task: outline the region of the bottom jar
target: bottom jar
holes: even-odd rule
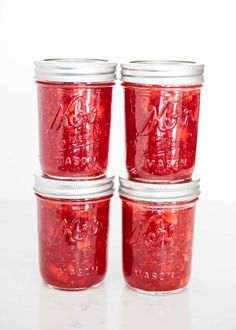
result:
[[[113,191],[113,178],[108,178],[90,181],[64,181],[48,179],[40,176],[36,176],[34,189],[37,197],[38,215],[39,257],[40,272],[44,282],[48,285],[58,289],[71,290],[82,290],[99,284],[103,279],[105,275],[107,266],[107,239],[109,219],[109,207],[110,201]]]
[[[128,180],[120,178],[120,194],[122,201],[123,233],[123,271],[126,282],[132,287],[138,290],[155,294],[161,294],[177,292],[186,286],[190,279],[191,267],[194,223],[195,207],[199,194],[199,180],[175,184],[147,184]]]

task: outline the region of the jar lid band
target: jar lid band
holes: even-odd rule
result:
[[[110,62],[106,60],[96,59],[84,59],[80,58],[76,59],[62,58],[56,59],[47,59],[36,61],[34,62],[35,66],[35,74],[34,76],[37,81],[65,82],[78,83],[89,83],[110,82],[116,80],[116,68],[117,64]]]
[[[190,179],[182,182],[174,183],[160,183],[156,184],[152,183],[146,183],[135,181],[120,177],[120,186],[119,191],[120,195],[134,200],[147,201],[158,202],[163,203],[168,202],[189,201],[199,197],[200,192],[200,179]]]
[[[35,174],[35,180],[34,189],[35,193],[41,196],[51,198],[75,200],[78,199],[90,199],[108,196],[113,194],[114,190],[114,177],[106,177],[98,179],[88,180],[61,180],[50,178],[48,178],[38,174]]]
[[[204,65],[196,62],[184,61],[176,61],[171,60],[167,61],[132,61],[128,63],[121,64],[122,71],[121,72],[121,80],[125,82],[133,83],[157,85],[170,86],[180,86],[201,85],[204,81],[203,73],[204,71]]]

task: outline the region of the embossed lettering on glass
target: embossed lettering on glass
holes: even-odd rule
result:
[[[163,294],[176,292],[184,288],[188,284],[191,272],[191,268],[195,206],[199,193],[199,181],[192,181],[174,184],[149,184],[121,179],[120,193],[122,201],[123,245],[123,271],[124,277],[129,286],[136,289],[154,294]]]
[[[116,65],[105,61],[92,60],[84,61],[79,59],[77,60],[56,60],[36,62],[36,74],[38,94],[39,123],[40,143],[40,161],[44,174],[53,177],[98,177],[105,174],[108,164],[108,158],[111,114],[112,90],[114,83]],[[105,73],[102,75],[99,73],[102,69]],[[62,72],[60,76],[56,73],[61,70]]]
[[[110,182],[100,183],[101,179],[95,181],[93,186],[93,180],[77,182],[73,181],[65,181],[50,179],[43,177],[36,177],[35,191],[37,196],[38,216],[39,250],[39,261],[40,271],[43,281],[48,285],[56,288],[68,290],[78,290],[87,288],[100,284],[106,274],[107,264],[107,240],[109,220],[109,209],[110,201],[113,191],[112,177]],[[101,186],[96,194],[93,193],[97,185]],[[87,186],[87,182],[91,182],[92,186]],[[74,189],[76,189],[76,193],[72,194]],[[65,187],[69,187],[64,193]],[[83,196],[83,189],[85,192]]]
[[[174,181],[183,180],[191,177],[195,165],[200,99],[200,92],[203,79],[202,75],[204,66],[202,65],[190,62],[155,62],[141,61],[139,62],[132,62],[122,65],[122,77],[124,89],[125,101],[126,143],[126,165],[129,176],[140,180],[161,181]]]

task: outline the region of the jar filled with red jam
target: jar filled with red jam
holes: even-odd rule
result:
[[[112,92],[115,78],[116,64],[104,60],[82,59],[49,59],[35,62],[35,76],[37,85],[38,97],[39,123],[40,159],[41,167],[45,175],[52,177],[61,177],[68,178],[75,177],[79,178],[84,177],[100,177],[105,173],[108,165],[108,158],[111,114]]]
[[[193,62],[175,61],[134,61],[122,65],[122,78],[124,90],[125,102],[126,140],[126,165],[129,176],[134,179],[146,181],[178,181],[190,178],[193,172],[195,163],[197,142],[200,98],[200,93],[203,80],[204,65]]]
[[[36,176],[34,189],[37,197],[38,218],[39,260],[40,272],[43,280],[48,286],[65,290],[80,290],[95,286],[102,282],[106,273],[107,265],[107,240],[109,220],[109,210],[110,200],[113,193],[113,177],[87,181],[61,181],[53,179],[49,179],[42,176]]]
[[[164,184],[148,184],[120,178],[120,194],[122,201],[123,233],[123,271],[125,280],[129,286],[139,291],[152,294],[164,294],[177,292],[183,289],[188,283],[190,278],[191,268],[195,205],[199,195],[199,180],[189,180],[182,183]]]

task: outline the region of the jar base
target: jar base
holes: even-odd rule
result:
[[[129,179],[133,181],[144,183],[148,183],[153,184],[151,183],[162,184],[171,184],[176,183],[174,184],[181,183],[185,183],[191,181],[191,177],[182,178],[176,179],[168,178],[162,179],[158,178],[156,179],[144,178],[140,178],[129,176]]]
[[[88,287],[78,288],[65,288],[59,287],[52,285],[48,284],[44,282],[45,285],[50,288],[63,291],[83,291],[89,289],[91,289],[99,287],[102,283],[103,282],[98,283]]]
[[[43,177],[56,180],[76,181],[89,181],[94,180],[101,179],[106,177],[105,173],[102,174],[97,176],[67,176],[56,176],[44,173],[43,176]]]
[[[178,289],[166,291],[147,291],[130,286],[132,285],[127,284],[127,287],[132,290],[138,293],[147,295],[156,296],[162,296],[175,294],[180,292],[184,290],[186,288],[184,287]]]

